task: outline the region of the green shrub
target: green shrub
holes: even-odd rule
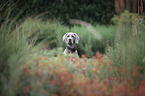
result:
[[[0,13],[0,15],[2,18],[0,17],[0,21],[4,21],[3,22],[0,26],[0,57],[1,55],[0,62],[0,94],[3,96],[16,96],[18,93],[18,87],[19,77],[21,73],[21,68],[24,67],[24,63],[26,63],[29,57],[35,50],[32,48],[35,42],[35,40],[29,42],[27,41],[28,37],[29,36],[33,33],[30,32],[33,30],[28,30],[30,31],[29,34],[24,32],[24,30],[19,30],[19,29],[16,22],[18,17],[17,15],[15,18],[10,18],[11,11],[13,10],[13,7],[9,6],[6,3],[4,6],[0,6],[1,11],[2,10],[6,10],[4,12],[6,13],[2,14],[4,13]],[[3,18],[4,17],[6,18]]]
[[[14,22],[8,22],[11,24],[5,23],[8,21],[6,20],[0,30],[0,57],[1,55],[0,62],[0,94],[2,94],[6,96],[8,95],[15,96],[18,89],[16,86],[17,86],[19,78],[20,72],[19,73],[21,65],[22,66],[21,64],[24,64],[25,60],[27,60],[27,56],[33,51],[30,51],[33,44],[32,43],[28,44],[28,42],[26,40],[27,36],[21,31],[15,30],[13,26]]]
[[[127,10],[125,10],[121,15],[120,17],[123,19],[119,19],[120,18],[116,15],[114,15],[114,16],[111,20],[114,24],[118,24],[119,22],[119,20],[122,20],[120,22],[123,24],[127,22],[130,24],[134,24],[133,23],[136,17],[137,19],[138,15],[139,14],[133,13],[131,13]]]
[[[127,71],[126,74],[130,74],[130,73],[134,68],[135,63],[139,68],[140,76],[141,78],[143,73],[144,75],[144,69],[145,67],[143,59],[144,59],[145,55],[145,37],[144,33],[145,29],[145,22],[141,17],[138,21],[137,17],[134,21],[130,18],[130,15],[125,15],[123,14],[121,18],[118,21],[118,31],[115,44],[115,47],[109,47],[107,53],[108,51],[107,56],[111,58],[112,64],[112,66],[115,66],[113,67],[118,69],[116,70],[120,70],[123,67],[125,67]],[[120,76],[122,74],[118,71],[116,71],[116,73],[114,72],[117,76]]]

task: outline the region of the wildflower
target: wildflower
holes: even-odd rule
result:
[[[140,82],[138,86],[138,90],[139,96],[145,96],[145,80],[144,80],[140,81]]]
[[[44,57],[44,59],[48,59],[48,57]]]
[[[87,59],[86,55],[82,54],[81,53],[81,57],[84,59]]]
[[[60,65],[64,60],[64,58],[60,58]]]
[[[96,69],[94,68],[91,69],[93,73],[96,73]]]
[[[37,60],[42,60],[42,57],[40,56],[35,59]]]
[[[122,83],[118,84],[117,85],[113,87],[111,94],[111,96],[125,96],[126,92],[126,86]]]
[[[126,73],[126,68],[123,66],[120,71],[121,71],[121,75],[124,75],[122,74]]]
[[[139,74],[139,69],[137,65],[134,65],[133,67],[134,71],[133,69],[133,75],[135,76],[139,76],[140,72]]]
[[[86,67],[83,67],[83,70],[86,70]]]
[[[35,73],[35,74],[38,78],[40,75],[39,62],[37,61]]]
[[[35,74],[38,78],[40,75],[40,71],[37,67],[36,69]]]
[[[97,60],[99,60],[103,58],[99,51],[98,52],[97,50],[96,55]]]
[[[129,87],[127,90],[127,92],[126,96],[141,96],[139,95],[138,94],[137,89],[135,87],[131,88],[133,87]]]
[[[52,96],[58,96],[58,95],[53,93],[53,94],[50,95]]]
[[[59,57],[58,53],[56,57]]]
[[[26,73],[29,77],[30,76],[30,72],[29,68],[25,68]]]

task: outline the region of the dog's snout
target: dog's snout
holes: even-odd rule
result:
[[[71,39],[69,39],[69,42],[71,42]]]

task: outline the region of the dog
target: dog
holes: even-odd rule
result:
[[[76,54],[78,57],[77,47],[76,43],[77,45],[79,41],[79,37],[76,33],[68,32],[70,33],[66,33],[63,37],[63,40],[67,45],[64,51],[64,54],[68,54],[66,53],[72,54]]]

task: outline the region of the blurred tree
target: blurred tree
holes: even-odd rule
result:
[[[114,1],[115,9],[116,13],[119,15],[126,9],[130,11],[130,12],[137,13],[137,12],[142,14],[143,12],[144,9],[145,11],[145,6],[143,10],[143,5],[145,5],[145,0],[116,0]],[[141,12],[138,12],[139,11]]]
[[[34,16],[39,15],[45,13],[43,16],[41,15],[44,19],[56,19],[61,21],[66,24],[67,24],[69,19],[78,19],[83,20],[89,22],[96,22],[100,24],[107,24],[111,23],[110,20],[113,16],[115,12],[114,4],[114,0],[9,0],[9,1],[14,3],[11,3],[16,5],[15,12],[13,12],[13,15],[16,15],[18,12],[23,10],[23,14],[21,16],[22,18],[30,16]]]

